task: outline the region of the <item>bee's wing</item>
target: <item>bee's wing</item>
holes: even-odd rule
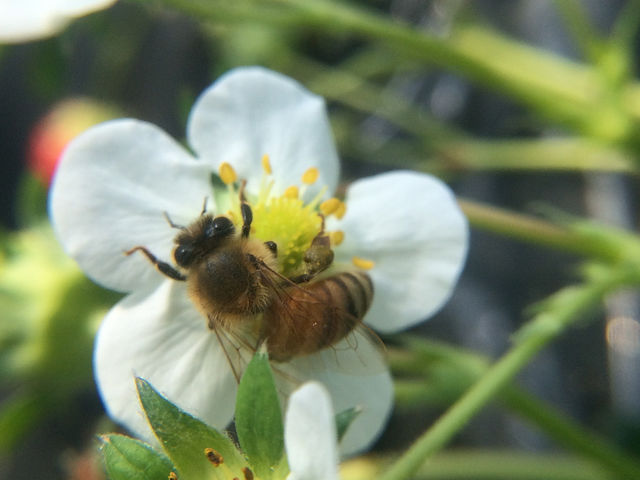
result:
[[[276,378],[279,392],[286,396],[306,381],[316,380],[326,384],[333,384],[338,379],[353,378],[344,382],[358,381],[358,378],[368,378],[388,374],[385,351],[380,347],[379,340],[372,342],[372,337],[366,333],[366,329],[359,328],[352,332],[349,339],[345,339],[334,346],[309,355],[295,357],[284,363],[272,363],[274,374]]]
[[[312,354],[293,358],[289,363],[293,364],[296,369],[317,373],[323,371],[357,376],[376,375],[387,370],[386,361],[386,351],[384,345],[378,336],[364,325],[360,323],[350,334],[336,344]]]
[[[210,321],[210,324],[226,357],[235,378],[238,383],[247,365],[256,351],[255,337],[239,332],[233,332],[222,327],[216,321]]]

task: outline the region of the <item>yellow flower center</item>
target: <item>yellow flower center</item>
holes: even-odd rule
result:
[[[261,160],[263,171],[263,175],[257,195],[244,192],[243,182],[238,188],[237,177],[231,165],[224,163],[219,168],[220,179],[226,184],[229,191],[230,210],[228,214],[237,227],[241,227],[242,219],[240,208],[241,195],[250,206],[253,214],[250,236],[263,241],[274,241],[277,246],[277,258],[281,273],[288,277],[299,274],[303,268],[303,258],[317,234],[324,233],[329,237],[332,249],[343,242],[344,234],[341,230],[323,232],[324,224],[323,219],[331,215],[342,218],[346,211],[346,204],[335,197],[322,201],[326,188],[322,188],[318,194],[306,203],[302,197],[307,188],[318,180],[319,174],[318,169],[313,167],[304,172],[300,180],[300,185],[290,185],[280,195],[273,192],[274,182],[272,178],[272,169],[268,155],[264,155]],[[353,262],[356,267],[368,269],[373,268],[373,261],[358,259]]]

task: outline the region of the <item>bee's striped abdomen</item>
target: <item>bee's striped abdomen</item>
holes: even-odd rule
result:
[[[264,323],[266,330],[264,334],[270,356],[273,360],[284,361],[294,356],[311,354],[335,344],[349,334],[361,321],[371,304],[373,297],[373,285],[369,276],[363,272],[345,272],[297,287],[287,287],[286,296],[279,301],[275,301],[265,313]]]

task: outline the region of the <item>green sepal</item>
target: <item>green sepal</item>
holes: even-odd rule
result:
[[[144,379],[136,378],[136,384],[141,403],[154,433],[158,439],[162,447],[179,472],[178,476],[180,480],[226,479],[235,477],[243,478],[242,468],[246,466],[246,461],[230,439],[226,436],[185,412],[174,405],[161,395]],[[213,449],[223,458],[222,465],[216,466],[206,457],[205,450],[209,448]]]
[[[241,448],[247,456],[256,474],[262,478],[270,478],[276,466],[280,463],[284,450],[284,438],[282,412],[272,373],[267,355],[263,353],[256,353],[247,367],[239,384],[236,405],[236,429]]]
[[[163,454],[155,450],[147,444],[123,435],[110,434],[99,437],[102,443],[101,450],[108,475],[111,480],[148,480],[167,479],[174,468],[170,460]]]
[[[344,435],[355,418],[361,413],[362,409],[359,407],[351,407],[336,414],[335,418],[337,437],[338,442],[341,441]]]

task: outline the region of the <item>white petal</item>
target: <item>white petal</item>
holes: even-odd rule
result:
[[[144,378],[172,402],[191,414],[217,428],[224,428],[232,418],[237,385],[224,352],[214,333],[207,328],[206,321],[193,307],[187,296],[184,284],[167,280],[157,289],[148,295],[137,292],[127,297],[115,306],[106,316],[97,335],[94,357],[94,369],[99,390],[106,408],[112,418],[143,438],[149,439],[151,433],[138,401],[134,381],[135,376]]]
[[[380,175],[353,182],[347,193],[347,212],[342,222],[329,224],[329,229],[336,227],[345,231],[345,240],[336,253],[339,260],[349,262],[354,255],[376,262],[370,273],[375,287],[374,301],[365,321],[380,332],[391,332],[410,327],[436,312],[450,297],[464,264],[468,246],[468,226],[452,192],[443,182],[431,176],[413,172],[400,171]]]
[[[282,391],[288,388],[287,382],[302,382],[312,380],[320,381],[330,392],[335,412],[340,412],[355,407],[363,409],[349,427],[340,444],[340,452],[344,455],[351,455],[369,448],[380,434],[385,426],[393,405],[393,384],[379,343],[371,341],[371,337],[363,331],[357,330],[341,342],[316,354],[296,358],[285,364],[274,364],[275,376]]]
[[[78,16],[82,15],[106,8],[114,4],[116,0],[57,0],[60,10],[65,14],[71,16]]]
[[[314,382],[310,382],[305,384],[291,395],[286,413],[285,424],[285,445],[289,466],[292,473],[288,476],[288,480],[330,480],[338,478],[337,471],[338,462],[335,418],[329,394],[321,384]]]
[[[299,185],[302,174],[310,167],[317,167],[321,173],[319,179],[309,191],[309,196],[326,184],[330,193],[334,191],[338,178],[339,163],[325,108],[324,100],[308,91],[295,81],[278,73],[258,67],[244,67],[228,72],[202,94],[194,106],[188,125],[188,137],[197,154],[216,168],[223,162],[229,162],[241,178],[248,179],[248,190],[254,192],[262,175],[261,157],[267,153],[270,157],[277,192],[291,185]]]
[[[75,139],[64,153],[53,182],[50,198],[50,210],[55,230],[66,250],[87,274],[97,282],[111,289],[127,291],[158,283],[164,278],[139,252],[127,257],[123,252],[139,245],[145,246],[161,260],[171,261],[171,251],[176,230],[172,229],[162,214],[166,211],[175,223],[188,224],[200,214],[205,196],[211,199],[210,174],[206,165],[196,161],[176,142],[161,130],[150,124],[133,120],[117,120],[104,123],[87,131]]]
[[[53,34],[62,29],[73,16],[80,16],[109,6],[115,2],[114,0],[0,0],[0,43],[22,42],[42,38]]]

